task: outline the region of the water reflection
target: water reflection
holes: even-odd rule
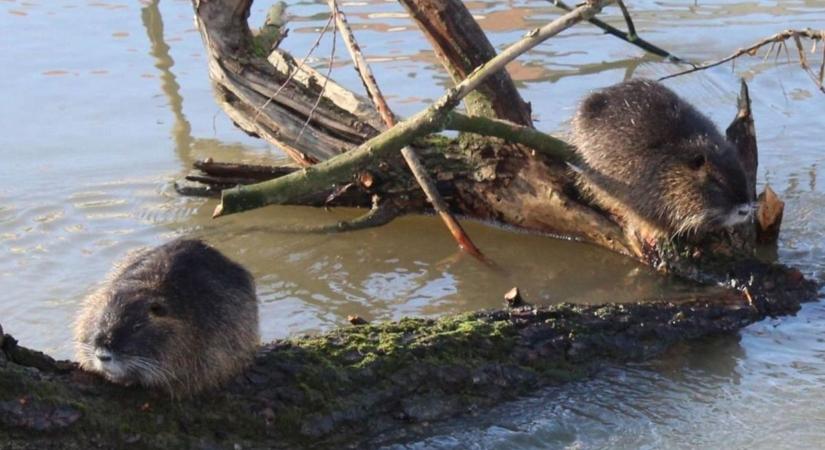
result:
[[[151,45],[150,54],[155,58],[155,67],[161,71],[161,89],[169,101],[169,105],[174,117],[174,122],[171,132],[175,144],[174,146],[183,167],[190,167],[195,160],[191,158],[190,151],[194,140],[191,135],[192,129],[183,111],[183,99],[180,93],[180,86],[171,70],[175,62],[169,54],[170,48],[164,40],[162,17],[159,8],[159,0],[151,0],[141,11],[141,18]]]

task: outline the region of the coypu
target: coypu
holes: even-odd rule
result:
[[[86,299],[75,324],[76,355],[83,369],[102,374],[112,382],[164,388],[174,396],[185,396],[218,385],[236,375],[252,361],[259,342],[257,297],[253,278],[248,271],[200,240],[178,239],[156,248],[132,253],[119,264],[101,288]]]
[[[581,104],[573,120],[573,142],[581,158],[580,183],[599,205],[626,218],[642,235],[655,238],[693,233],[699,235],[711,230],[734,225],[750,218],[754,199],[748,192],[746,177],[734,146],[722,137],[710,120],[663,85],[649,80],[634,80],[615,85],[590,95]]]

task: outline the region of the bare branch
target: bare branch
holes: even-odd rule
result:
[[[444,129],[456,131],[474,133],[484,136],[497,137],[507,141],[524,145],[536,151],[559,161],[574,162],[578,159],[571,146],[563,141],[533,128],[512,123],[507,121],[479,116],[469,116],[454,111],[451,112]]]
[[[632,43],[638,38],[633,21],[627,8],[623,0],[617,0],[617,3],[622,13],[628,28],[628,37]]]
[[[635,29],[629,15],[620,2],[620,6],[625,14],[625,18],[631,33],[626,33],[599,19],[594,17],[589,19],[588,22],[602,29],[606,33],[632,44],[648,52],[661,57],[666,58],[673,62],[694,65],[690,62],[678,57],[667,51],[641,38],[636,34]],[[573,9],[561,0],[548,0],[556,6],[566,11],[572,11]]]
[[[266,108],[280,93],[290,82],[301,69],[317,47],[318,47],[323,37],[324,36],[333,20],[332,15],[322,29],[313,45],[310,48],[304,57],[277,90],[258,108],[256,108],[256,114],[253,118],[253,120],[257,119],[262,110]]]
[[[328,0],[329,7],[333,12],[338,30],[342,33],[345,45],[347,48],[353,61],[355,68],[359,75],[371,100],[381,116],[385,124],[389,127],[395,125],[395,118],[380,90],[370,68],[365,59],[350,27],[344,13],[340,8],[336,0]]]
[[[299,133],[295,139],[295,144],[299,141],[310,122],[322,99],[326,90],[327,84],[330,79],[335,57],[337,37],[337,23],[335,20],[338,12],[334,10],[330,20],[333,22],[332,43],[327,71],[326,75],[323,80],[321,87],[315,102],[307,117],[305,122]]]
[[[401,213],[392,201],[383,201],[376,194],[372,199],[372,207],[368,212],[354,219],[346,221],[340,221],[331,225],[325,225],[314,227],[304,227],[287,230],[278,230],[281,231],[291,231],[303,233],[333,233],[354,231],[383,226],[398,217]]]
[[[810,29],[800,30],[788,29],[763,39],[748,47],[739,49],[731,55],[716,61],[696,66],[690,69],[672,74],[659,78],[660,81],[718,66],[727,62],[733,61],[741,56],[746,55],[755,56],[760,49],[765,46],[771,45],[765,57],[766,58],[770,55],[774,47],[777,47],[775,61],[779,56],[780,52],[784,47],[789,63],[790,61],[790,55],[787,45],[787,39],[793,39],[796,43],[800,57],[800,65],[811,77],[818,88],[825,94],[825,85],[823,85],[823,71],[825,71],[825,54],[823,54],[823,65],[820,69],[820,73],[818,77],[810,67],[804,54],[800,38],[806,38],[815,42],[825,40],[825,30],[816,30]]]

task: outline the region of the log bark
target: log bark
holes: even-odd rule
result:
[[[464,80],[476,69],[489,61],[496,56],[496,52],[486,35],[460,0],[400,0],[431,44],[437,56],[456,84]],[[488,77],[479,88],[465,99],[467,111],[470,115],[483,116],[502,119],[519,125],[532,126],[532,122],[530,105],[523,100],[506,70],[502,70]]]

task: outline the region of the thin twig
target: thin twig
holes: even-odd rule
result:
[[[739,49],[731,55],[716,61],[696,66],[690,69],[665,76],[660,78],[659,81],[718,66],[727,62],[732,61],[741,56],[746,55],[755,56],[760,49],[765,46],[770,45],[765,60],[773,51],[776,46],[775,63],[784,47],[789,62],[791,62],[789,52],[786,41],[790,38],[794,40],[798,49],[801,67],[809,74],[816,85],[825,94],[825,86],[823,83],[823,75],[825,75],[825,53],[823,53],[823,64],[820,69],[820,77],[815,74],[808,63],[807,59],[804,55],[804,51],[800,38],[806,38],[815,42],[825,40],[825,30],[816,30],[810,29],[800,30],[788,29],[763,39],[748,47]]]
[[[635,32],[635,26],[632,31],[632,36],[595,17],[589,19],[588,22],[602,29],[606,33],[632,44],[650,53],[670,60],[677,63],[683,63],[692,65],[694,64],[676,56],[669,52],[639,37]],[[568,12],[574,9],[561,0],[547,0],[557,7]],[[627,20],[630,16],[627,14],[626,19],[630,28],[633,22]]]
[[[329,59],[329,62],[326,75],[322,83],[320,92],[319,92],[315,102],[307,117],[307,118],[300,131],[296,137],[293,145],[298,143],[311,120],[324,95],[328,81],[330,79],[335,57],[337,37],[337,22],[335,19],[337,15],[337,11],[333,11],[331,18],[333,21],[332,46]]]
[[[302,60],[296,65],[293,71],[289,74],[287,78],[275,92],[258,108],[256,108],[256,112],[253,121],[257,119],[261,112],[263,110],[273,101],[303,67],[308,59],[319,45],[323,37],[327,31],[330,25],[333,21],[333,17],[331,15],[327,22],[319,34],[316,40]]]
[[[825,44],[823,47],[822,62],[820,66],[819,74],[818,79],[819,84],[822,85],[825,80]]]
[[[448,229],[460,248],[466,251],[477,258],[484,260],[483,255],[451,213],[448,206],[439,193],[434,182],[427,172],[415,150],[411,146],[406,146],[401,149],[402,156],[425,195]],[[336,0],[328,0],[328,4],[336,19],[336,26],[343,35],[345,44],[353,60],[356,69],[372,101],[388,128],[393,127],[396,123],[395,117],[388,105],[363,54],[347,21],[345,13],[341,10]]]
[[[628,28],[628,37],[631,42],[635,41],[638,36],[636,33],[635,27],[629,12],[623,0],[617,0],[617,3],[622,13]]]
[[[344,13],[339,6],[336,0],[328,0],[328,5],[335,15],[337,28],[342,33],[344,42],[349,52],[358,73],[373,103],[387,126],[391,127],[395,124],[396,120],[379,88],[370,68],[364,57],[351,29]]]

